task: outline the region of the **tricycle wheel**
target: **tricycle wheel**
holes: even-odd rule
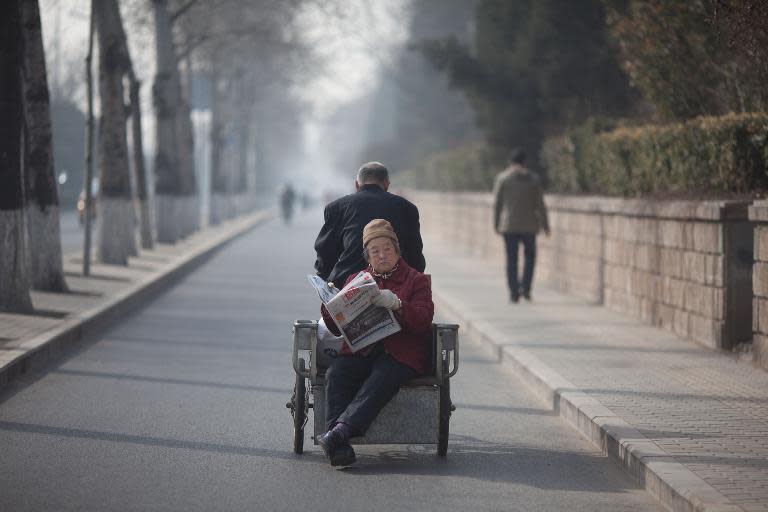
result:
[[[446,379],[439,388],[439,422],[438,441],[437,452],[438,456],[446,456],[448,447],[449,427],[452,405],[450,397],[450,379]],[[447,376],[447,370],[443,373]]]
[[[305,377],[301,374],[305,369],[305,363],[303,359],[299,359],[299,367],[300,373],[296,374],[294,393],[292,399],[292,412],[294,423],[294,453],[299,454],[303,454],[304,436],[304,429],[307,419],[307,404],[306,381]]]

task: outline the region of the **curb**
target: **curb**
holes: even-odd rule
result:
[[[492,353],[498,362],[514,372],[540,397],[550,404],[555,412],[566,420],[595,446],[610,458],[668,509],[677,512],[737,512],[744,511],[638,431],[619,416],[561,376],[528,351],[511,343],[503,343],[507,338],[504,332],[485,321],[474,321],[464,316],[460,302],[433,286],[433,298],[439,311],[453,322],[460,323],[463,336]]]
[[[121,290],[104,302],[88,310],[74,314],[52,329],[24,341],[10,351],[18,353],[14,358],[0,367],[0,391],[17,378],[31,371],[35,371],[60,358],[70,345],[102,331],[117,320],[132,312],[188,274],[204,262],[220,249],[272,217],[272,211],[262,211],[247,216],[241,219],[236,219],[216,228],[217,233],[212,233],[210,238],[188,252],[174,258],[159,270],[140,279],[127,288]]]

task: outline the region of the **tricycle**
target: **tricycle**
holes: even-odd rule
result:
[[[450,416],[455,409],[450,396],[450,379],[457,373],[459,361],[458,324],[433,323],[432,328],[432,348],[431,367],[428,373],[406,383],[397,394],[381,411],[364,436],[351,438],[351,444],[436,444],[439,457],[447,454]],[[326,423],[325,410],[325,377],[327,358],[321,357],[318,336],[318,322],[313,320],[295,320],[293,327],[293,367],[295,374],[295,383],[293,393],[286,407],[290,409],[293,419],[294,430],[293,449],[296,454],[303,453],[305,427],[309,417],[309,409],[313,410],[313,432],[312,439],[317,445],[317,438],[325,432]]]

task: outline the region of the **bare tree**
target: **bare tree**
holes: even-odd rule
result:
[[[210,164],[211,174],[211,193],[210,216],[209,222],[214,225],[219,223],[226,219],[225,209],[228,193],[227,177],[224,165],[224,138],[226,117],[223,112],[225,105],[225,100],[229,85],[227,80],[219,76],[219,68],[218,61],[215,57],[211,62],[212,66],[211,79],[212,86],[211,111],[211,129],[210,133],[211,151],[211,160]]]
[[[5,4],[3,15],[0,19],[0,120],[0,204],[0,287],[0,311],[21,312],[31,312],[33,308],[30,296],[30,282],[27,265],[25,261],[24,233],[22,143],[24,126],[23,105],[23,60],[24,42],[21,27],[21,9],[20,0],[11,0]]]
[[[181,236],[181,219],[184,210],[181,190],[182,186],[178,111],[181,101],[180,81],[174,47],[171,21],[167,0],[153,0],[155,27],[157,70],[153,91],[153,95],[156,117],[156,143],[157,147],[155,156],[156,198],[158,241],[166,243],[175,243]]]
[[[142,121],[140,95],[141,84],[132,70],[130,76],[130,96],[132,127],[133,157],[137,189],[137,196],[139,203],[139,210],[141,245],[143,249],[152,249],[154,245],[151,226],[150,213],[144,156],[142,130]]]
[[[180,101],[177,111],[177,134],[179,138],[179,164],[181,176],[181,192],[184,197],[184,214],[181,220],[182,224],[181,231],[182,236],[186,236],[199,229],[200,219],[199,201],[194,158],[194,132],[191,107],[191,90],[192,84],[191,67],[191,60],[187,54],[186,63],[186,87],[181,86],[181,92],[179,96]],[[177,60],[177,69],[181,64],[181,60]]]
[[[95,27],[95,0],[91,0],[90,7],[89,33],[87,51],[85,59],[85,72],[87,105],[84,162],[85,166],[84,189],[84,234],[83,257],[83,276],[89,276],[91,263],[91,245],[93,202],[94,198],[92,193],[93,167],[94,125],[95,125],[94,112],[93,75],[93,64],[92,66]]]
[[[21,4],[25,47],[24,58],[25,156],[26,216],[29,247],[28,256],[33,287],[42,290],[60,292],[68,290],[63,273],[59,213],[59,202],[53,162],[53,147],[49,96],[38,0],[23,0]]]
[[[234,127],[232,122],[233,116],[232,104],[234,99],[235,84],[233,79],[225,75],[211,75],[212,84],[211,145],[211,209],[210,224],[217,224],[234,216],[233,199],[233,159],[231,143]],[[214,74],[220,67],[214,64]]]
[[[157,178],[157,199],[156,204],[159,241],[171,243],[189,234],[199,227],[199,212],[194,162],[194,144],[190,105],[183,93],[180,70],[182,63],[182,57],[177,50],[174,40],[174,21],[196,4],[195,0],[187,2],[172,13],[169,0],[152,0],[155,24],[156,58],[157,73],[153,90],[153,95],[156,117],[156,130],[157,150],[155,156],[155,171]],[[191,87],[187,83],[187,97]]]
[[[99,257],[102,262],[127,265],[129,255],[137,253],[134,227],[136,218],[131,190],[126,128],[127,110],[124,100],[124,78],[129,75],[131,68],[130,58],[117,0],[99,0],[94,3],[99,49],[99,85],[101,112],[99,127],[99,163],[100,185],[99,212]]]

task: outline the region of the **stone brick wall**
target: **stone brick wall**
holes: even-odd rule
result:
[[[748,222],[747,202],[648,201],[607,198],[547,195],[551,232],[551,237],[538,236],[538,254],[535,280],[625,313],[712,347],[730,348],[752,339],[752,310],[768,307],[768,292],[760,303],[752,306],[752,225]],[[407,195],[419,206],[425,238],[432,236],[451,241],[459,251],[494,261],[499,267],[502,279],[504,255],[501,238],[493,232],[490,193],[446,193],[409,191]],[[768,272],[767,263],[754,273]],[[761,333],[768,331],[767,322]]]
[[[751,293],[747,274],[751,257],[751,230],[746,218],[747,204],[742,202],[652,202],[633,200],[607,200],[602,208],[604,232],[604,304],[611,308],[629,313],[645,321],[672,331],[679,335],[713,347],[731,348],[739,343],[750,341],[751,335],[743,326],[750,321],[748,312]]]
[[[755,223],[754,238],[753,300],[753,339],[756,361],[768,370],[768,201],[762,201],[750,207],[749,218]]]
[[[592,198],[582,198],[582,202],[561,196],[548,196],[545,200],[547,204],[551,233],[550,237],[538,236],[536,282],[544,282],[562,291],[568,292],[594,302],[602,302],[603,294],[604,270],[602,266],[604,248],[601,242],[604,230],[598,206]]]
[[[463,253],[494,261],[501,266],[504,260],[504,249],[502,240],[494,231],[492,225],[492,203],[490,195],[486,193],[466,192],[462,193],[417,191],[397,191],[411,200],[419,207],[422,230],[425,238],[430,237],[434,242],[449,241],[455,248]]]

